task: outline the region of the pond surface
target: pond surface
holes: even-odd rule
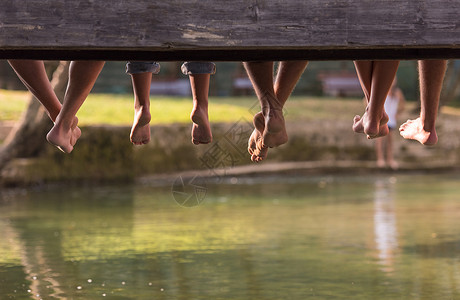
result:
[[[182,207],[174,200],[171,186],[161,187],[138,185],[112,187],[51,189],[36,191],[0,191],[0,299],[294,299],[460,299],[460,175],[400,175],[395,176],[357,176],[298,178],[278,177],[259,179],[234,178],[227,183],[207,186],[201,205],[194,207]]]

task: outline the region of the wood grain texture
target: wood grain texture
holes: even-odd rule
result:
[[[368,54],[373,57],[391,58],[395,55],[410,58],[438,56],[457,57],[460,47],[460,1],[455,0],[246,0],[79,0],[0,0],[0,58],[28,56],[47,56],[69,58],[111,59],[148,58],[157,54],[168,58],[190,58],[216,60],[230,60],[246,58],[268,59],[261,52],[271,53],[271,58],[291,57],[298,59],[309,57],[320,59],[360,56]],[[439,54],[435,51],[429,49],[440,49]]]

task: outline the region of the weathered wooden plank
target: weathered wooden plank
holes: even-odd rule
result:
[[[26,0],[20,1],[0,0],[0,58],[15,58],[80,59],[84,58],[126,60],[124,59],[189,60],[309,59],[403,58],[460,58],[460,1],[454,0],[286,0],[110,0]]]

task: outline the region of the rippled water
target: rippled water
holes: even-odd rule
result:
[[[209,185],[199,193],[204,201],[197,207],[182,207],[174,200],[171,187],[127,186],[89,188],[53,189],[38,191],[2,191],[0,201],[0,299],[183,299],[460,299],[460,176],[448,175],[430,176],[363,177],[353,176],[301,178],[278,177],[259,179],[241,178],[217,185]]]

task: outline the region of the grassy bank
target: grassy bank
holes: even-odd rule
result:
[[[20,118],[21,114],[24,110],[28,102],[30,96],[27,92],[2,90],[0,88],[0,121],[14,121]]]
[[[64,155],[46,142],[46,149],[36,158],[14,160],[0,175],[5,185],[28,184],[55,182],[126,180],[154,174],[173,174],[195,170],[208,171],[214,168],[229,169],[238,166],[249,166],[251,172],[257,172],[255,165],[251,163],[247,151],[247,141],[253,129],[251,121],[259,106],[256,97],[228,97],[210,98],[210,113],[214,142],[208,145],[195,146],[190,141],[190,121],[191,99],[180,97],[152,97],[152,138],[150,143],[141,147],[133,147],[128,138],[132,121],[133,110],[132,95],[92,94],[78,114],[83,133],[77,145],[78,151],[74,151],[69,155]],[[348,170],[357,162],[370,164],[372,170],[375,159],[374,143],[351,130],[353,115],[362,113],[364,109],[361,99],[347,99],[304,97],[291,97],[284,112],[288,123],[289,142],[281,147],[269,150],[268,163],[316,162],[325,164],[329,169],[337,163],[345,162]],[[395,157],[406,170],[451,166],[456,166],[460,160],[460,140],[450,137],[460,136],[460,109],[448,107],[442,110],[438,122],[440,141],[436,147],[424,147],[415,142],[398,138],[394,140]],[[29,100],[29,96],[26,92],[0,91],[0,121],[5,129],[19,119]],[[400,121],[415,117],[415,102],[410,102]]]
[[[355,114],[362,114],[364,106],[360,98],[336,98],[301,96],[292,96],[283,111],[288,122],[299,122],[315,120],[351,120]],[[81,126],[102,125],[131,125],[133,115],[133,94],[90,94],[87,100],[79,111],[78,115]],[[256,96],[246,97],[210,97],[209,102],[209,113],[211,122],[218,123],[234,123],[242,118],[249,119],[259,110],[259,104]],[[193,102],[187,97],[151,96],[152,125],[165,125],[177,123],[187,125],[190,121],[189,117]],[[0,121],[17,121],[25,109],[30,97],[28,92],[4,90],[0,89]],[[442,109],[441,114],[460,116],[460,107],[449,106]],[[407,102],[406,112],[413,110],[416,105],[414,101]]]
[[[352,119],[353,115],[363,110],[361,99],[342,99],[311,97],[301,97],[297,96],[291,98],[287,104],[284,112],[288,121],[293,122],[316,119]],[[131,125],[133,115],[133,99],[131,94],[91,94],[78,113],[81,126],[102,124],[115,125]],[[235,122],[242,118],[250,119],[260,108],[256,97],[210,97],[209,102],[210,121],[216,123]],[[163,125],[177,123],[185,124],[190,122],[189,116],[192,106],[191,98],[179,97],[151,96],[152,125]],[[22,112],[26,107],[29,97],[28,92],[0,90],[0,121],[14,121],[20,118]]]

